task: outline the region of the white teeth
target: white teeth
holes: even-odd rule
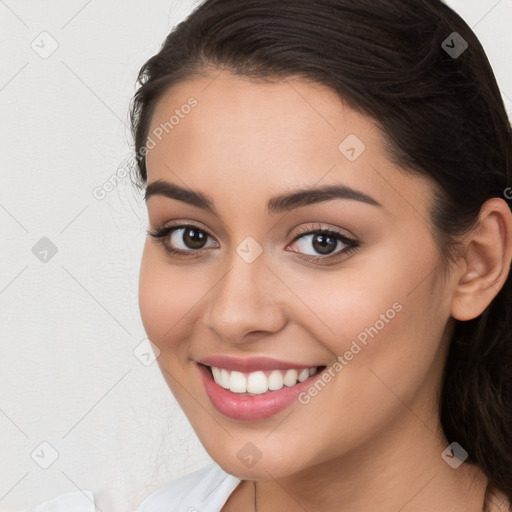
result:
[[[260,394],[264,393],[268,391],[268,379],[262,371],[257,371],[249,374],[247,381],[247,392],[255,394]]]
[[[283,377],[282,373],[278,370],[275,370],[269,375],[268,380],[268,389],[273,390],[278,390],[282,388],[283,386]]]
[[[221,371],[219,368],[215,367],[212,366],[211,369],[215,382],[221,385]]]
[[[309,378],[309,369],[303,369],[300,373],[299,372],[298,379],[301,383],[302,382],[308,378]]]
[[[317,367],[298,369],[263,371],[257,371],[248,373],[244,373],[237,371],[231,371],[212,366],[210,366],[214,381],[221,386],[235,393],[256,395],[265,393],[268,391],[275,391],[281,389],[285,386],[289,387],[305,380],[317,372]]]
[[[241,372],[232,371],[229,380],[229,388],[232,392],[241,393],[245,393],[247,390],[246,385],[247,387],[247,382],[244,376]]]
[[[298,375],[298,371],[293,369],[289,369],[286,373],[283,380],[284,384],[285,385],[289,387],[295,385],[297,382]]]
[[[220,377],[219,384],[226,389],[229,389],[230,379],[230,375],[228,371],[224,369],[220,370]]]

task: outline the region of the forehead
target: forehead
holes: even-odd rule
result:
[[[192,135],[218,149],[231,146],[232,152],[246,153],[262,145],[273,152],[274,157],[278,152],[291,156],[288,150],[291,145],[294,154],[320,150],[336,155],[340,141],[351,133],[357,134],[374,147],[382,145],[381,135],[371,119],[347,107],[335,92],[323,85],[292,79],[275,82],[254,81],[223,71],[215,75],[182,82],[168,89],[156,104],[149,128],[149,134],[164,127],[163,138],[172,133],[173,142],[177,145],[186,137],[189,141]],[[192,97],[196,105],[192,108],[187,107]],[[238,143],[243,141],[243,146],[239,147]]]
[[[372,118],[352,109],[330,88],[298,79],[275,82],[254,81],[223,72],[179,83],[167,90],[157,103],[149,126],[148,137],[153,139],[152,148],[147,155],[148,182],[159,180],[181,181],[187,186],[204,191],[219,189],[219,183],[232,190],[273,195],[288,184],[293,188],[311,186],[322,181],[321,185],[341,183],[371,194],[381,203],[386,203],[385,195],[394,190],[403,195],[412,194],[411,188],[422,188],[417,199],[425,198],[426,180],[399,172],[388,157],[382,132]]]

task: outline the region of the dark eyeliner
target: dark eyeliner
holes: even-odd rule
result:
[[[294,253],[301,259],[315,263],[320,263],[332,260],[343,255],[349,254],[358,249],[360,243],[355,240],[348,237],[339,231],[331,228],[300,228],[291,243],[307,235],[311,235],[322,234],[331,236],[340,241],[347,247],[343,250],[327,255],[312,256],[303,254],[298,251],[288,251]],[[153,238],[155,242],[161,244],[166,252],[170,255],[176,256],[189,257],[195,253],[200,255],[205,249],[196,249],[182,250],[171,247],[167,244],[165,238],[175,230],[187,228],[195,229],[204,233],[209,237],[213,238],[207,230],[193,224],[179,224],[168,226],[160,227],[153,230],[147,230],[147,234]]]

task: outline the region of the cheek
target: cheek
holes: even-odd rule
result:
[[[388,266],[386,275],[370,283],[366,282],[366,293],[358,293],[353,303],[345,306],[344,319],[345,325],[338,321],[338,330],[347,329],[340,337],[343,341],[337,344],[337,355],[344,355],[347,392],[358,396],[361,402],[369,404],[367,410],[389,410],[398,405],[397,396],[406,403],[411,403],[415,395],[429,382],[433,384],[443,362],[440,351],[442,336],[449,314],[444,299],[443,287],[432,270],[436,266],[434,261],[416,262],[404,259],[398,264]]]
[[[149,339],[158,346],[161,351],[168,350],[173,339],[187,339],[186,332],[190,332],[190,325],[191,311],[205,293],[204,286],[201,286],[185,266],[171,265],[166,261],[165,256],[158,253],[163,250],[152,242],[147,240],[142,258],[139,277],[139,307],[143,324]]]
[[[397,244],[390,244],[388,248],[380,250],[378,255],[369,254],[352,265],[348,262],[346,268],[332,272],[302,272],[300,283],[290,270],[282,269],[283,282],[296,282],[294,291],[300,300],[293,301],[294,309],[289,315],[335,356],[345,356],[351,366],[357,366],[366,371],[369,365],[386,360],[388,367],[405,368],[404,363],[413,371],[415,367],[428,364],[435,353],[445,324],[449,317],[448,307],[441,284],[437,278],[437,253],[434,246],[403,252],[396,250]]]
[[[289,304],[293,309],[289,314],[290,319],[299,323],[303,329],[311,333],[313,338],[325,345],[332,352],[339,356],[350,348],[351,342],[359,337],[362,343],[370,336],[367,330],[375,331],[372,327],[376,326],[379,333],[389,330],[389,325],[398,321],[403,307],[406,285],[403,281],[403,276],[393,274],[393,269],[388,266],[385,273],[377,266],[372,264],[369,258],[360,259],[355,263],[348,262],[345,268],[333,271],[283,268],[279,276],[293,290],[295,297],[284,289],[282,293],[290,298]]]

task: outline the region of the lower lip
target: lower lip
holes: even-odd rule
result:
[[[267,418],[272,416],[283,410],[296,400],[299,394],[304,391],[311,385],[311,381],[318,378],[322,371],[319,371],[304,381],[290,387],[285,386],[281,389],[276,391],[271,391],[264,394],[251,396],[232,392],[219,385],[214,381],[209,369],[204,365],[196,363],[200,373],[206,392],[212,403],[222,414],[236,420],[257,420]]]

